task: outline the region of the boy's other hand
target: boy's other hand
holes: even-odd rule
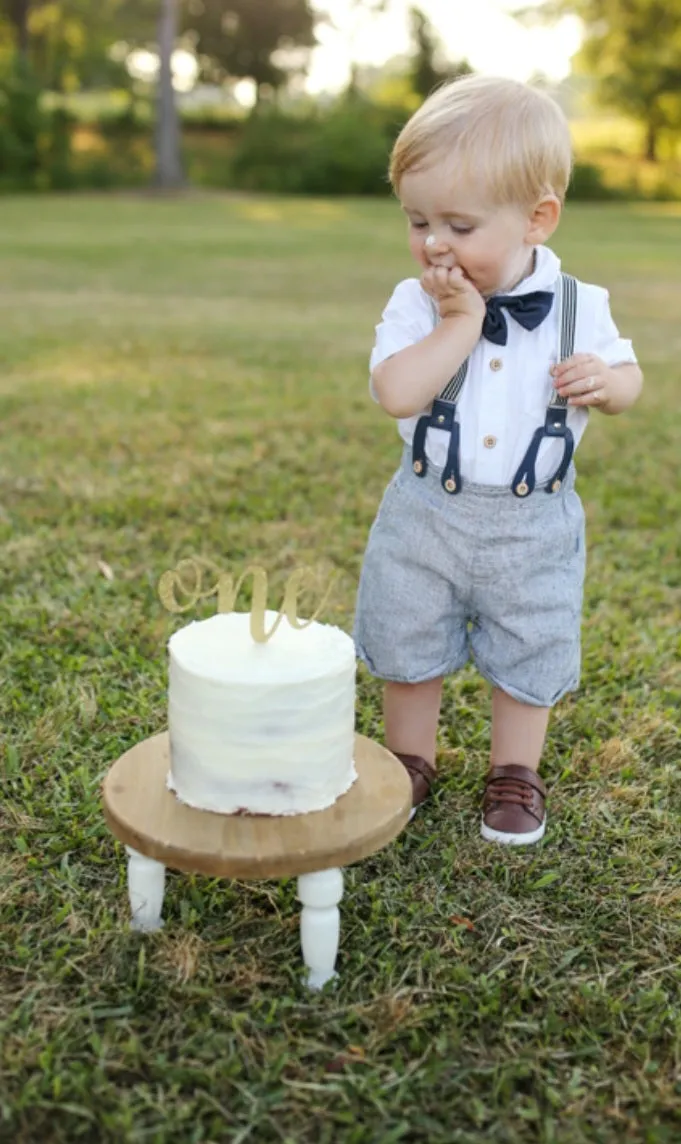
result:
[[[451,269],[441,266],[431,266],[426,269],[420,279],[422,287],[437,304],[441,318],[463,317],[472,318],[482,326],[486,313],[485,301],[480,293],[459,267]]]
[[[562,396],[567,397],[569,405],[598,406],[606,405],[617,382],[612,369],[595,354],[578,353],[552,367],[551,372],[556,390]]]
[[[596,354],[576,353],[569,358],[553,366],[550,370],[555,388],[560,395],[567,398],[569,405],[594,407],[605,413],[612,414],[622,412],[636,401],[640,393],[643,379],[639,367],[633,363],[622,363],[610,367]]]

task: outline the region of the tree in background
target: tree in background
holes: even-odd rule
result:
[[[29,41],[28,22],[30,0],[3,0],[0,4],[0,15],[7,21],[13,32],[16,40],[16,48],[20,56],[25,59],[27,58]]]
[[[127,51],[135,47],[158,46],[160,63],[157,99],[156,136],[156,185],[166,188],[182,186],[183,176],[180,155],[180,134],[171,73],[171,57],[178,39],[178,0],[98,0],[97,5],[90,0],[0,0],[0,18],[11,29],[15,56],[25,71],[24,91],[12,80],[11,98],[12,114],[5,109],[4,137],[9,140],[13,154],[26,154],[21,163],[13,162],[15,167],[28,168],[29,160],[35,167],[40,131],[40,89],[62,92],[76,90],[82,86],[109,86],[113,81],[127,78],[124,62]],[[125,38],[122,60],[117,64],[111,58],[112,44]],[[26,107],[33,108],[29,122]]]
[[[350,18],[348,28],[346,32],[346,48],[350,63],[350,74],[348,83],[344,93],[344,98],[352,100],[360,96],[361,85],[359,79],[361,68],[356,59],[356,43],[364,22],[368,19],[384,14],[390,6],[390,0],[348,0],[349,14]],[[327,16],[326,21],[338,29],[331,18]]]
[[[156,168],[155,181],[157,186],[164,189],[179,188],[184,182],[181,157],[179,121],[173,85],[171,61],[178,34],[178,17],[177,0],[161,0],[160,7],[157,39],[160,62],[157,103],[156,136]]]
[[[43,89],[60,92],[74,91],[84,87],[108,87],[125,81],[125,68],[111,59],[110,49],[114,42],[126,39],[132,44],[147,43],[155,38],[158,7],[158,0],[97,0],[96,4],[91,0],[0,0],[0,21],[10,28],[15,51],[24,58]]]
[[[183,0],[183,30],[192,36],[204,78],[219,82],[227,75],[233,78],[248,78],[255,82],[258,102],[269,89],[276,92],[292,74],[305,69],[310,50],[316,43],[314,32],[315,16],[309,0]]]
[[[416,7],[411,7],[410,14],[411,33],[414,49],[409,77],[413,91],[424,99],[442,82],[472,73],[472,69],[465,59],[453,64],[446,62],[441,42],[434,28],[424,13]]]
[[[553,22],[567,14],[577,14],[585,25],[585,40],[577,58],[578,67],[596,78],[595,98],[604,107],[624,112],[643,125],[645,131],[644,157],[652,162],[658,160],[660,134],[666,130],[678,130],[681,125],[681,0],[548,0],[540,9],[522,9],[514,14],[524,23]]]

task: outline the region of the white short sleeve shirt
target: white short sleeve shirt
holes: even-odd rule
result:
[[[535,331],[526,331],[507,313],[508,339],[506,346],[498,346],[481,337],[470,357],[467,378],[457,403],[457,417],[461,429],[460,460],[462,478],[480,485],[510,485],[535,430],[543,423],[553,386],[549,370],[559,357],[559,316],[556,303],[547,317]],[[415,277],[399,282],[382,314],[370,360],[371,371],[389,357],[426,337],[434,329],[432,302]],[[594,353],[610,365],[637,362],[631,341],[621,338],[610,312],[608,290],[598,286],[579,282],[574,353]],[[561,263],[553,251],[544,246],[538,247],[535,271],[510,292],[511,296],[541,290],[555,291]],[[543,440],[536,466],[537,483],[548,480],[562,459],[563,443],[560,439]],[[450,437],[446,431],[430,428],[427,433],[426,453],[433,465],[444,467]],[[577,446],[588,421],[588,409],[568,406],[568,423]],[[405,443],[410,444],[421,413],[398,421],[398,430]]]

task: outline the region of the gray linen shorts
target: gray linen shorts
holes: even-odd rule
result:
[[[417,683],[455,672],[472,657],[482,676],[520,702],[548,708],[578,685],[580,668],[580,627],[585,565],[584,515],[571,470],[559,492],[548,495],[541,485],[524,501],[503,487],[464,484],[459,495],[447,495],[440,483],[441,471],[430,463],[426,476],[418,479],[412,472],[410,450],[406,448],[402,464],[386,490],[368,540],[358,591],[354,635],[357,653],[372,674],[384,680]]]

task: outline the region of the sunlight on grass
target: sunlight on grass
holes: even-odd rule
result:
[[[661,218],[666,217],[677,218],[681,217],[681,202],[651,203],[637,202],[639,203],[632,203],[629,208],[633,215],[640,215],[651,218]]]
[[[283,209],[275,207],[272,203],[264,203],[256,201],[241,201],[237,207],[237,213],[242,217],[251,221],[272,223],[279,222],[284,218],[287,213]]]
[[[349,217],[352,209],[341,200],[311,200],[304,198],[296,198],[274,202],[257,199],[252,200],[237,198],[234,203],[233,212],[243,218],[253,222],[280,223],[284,221],[293,223],[302,227],[312,219],[325,219],[339,221]]]

